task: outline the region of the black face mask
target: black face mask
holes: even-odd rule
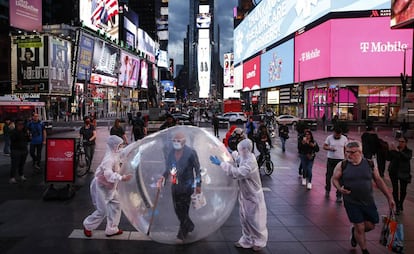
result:
[[[337,140],[341,138],[341,136],[338,137],[334,136],[333,136],[335,140]]]

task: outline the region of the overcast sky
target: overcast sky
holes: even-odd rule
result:
[[[174,59],[174,64],[183,64],[183,40],[186,35],[186,29],[189,22],[189,2],[194,0],[169,0],[169,43],[168,47],[169,57]],[[214,15],[214,23],[220,25],[220,60],[222,63],[223,54],[232,51],[233,45],[233,8],[236,4],[237,0],[215,0],[216,7],[215,5],[216,12]]]

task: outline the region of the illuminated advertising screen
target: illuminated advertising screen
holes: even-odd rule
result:
[[[16,81],[15,92],[22,93],[49,93],[49,36],[40,36],[22,37],[16,36],[18,37],[12,37],[12,66],[16,66],[18,68],[12,68],[12,75]]]
[[[297,61],[295,63],[295,82],[302,81],[317,79],[327,77],[393,77],[400,76],[400,73],[404,72],[404,56],[405,58],[405,66],[412,66],[412,56],[411,52],[412,44],[412,30],[392,30],[389,25],[389,17],[377,17],[373,18],[336,19],[329,21],[319,26],[300,35],[295,38],[295,56]],[[407,67],[405,71],[410,77],[412,69]]]
[[[71,42],[55,37],[50,37],[49,48],[50,46],[49,52],[51,53],[49,66],[50,66],[49,74],[50,80],[50,92],[53,94],[63,94],[70,95],[72,90],[71,65]]]
[[[117,78],[116,67],[118,63],[118,59],[119,49],[106,42],[102,40],[96,39],[94,45],[94,50],[92,62],[92,72],[91,83],[98,84],[110,86],[117,86]]]
[[[408,25],[409,25],[414,23],[414,1],[404,0],[392,0],[391,3],[391,26],[394,28],[407,27],[408,29]]]
[[[168,54],[168,52],[164,50],[159,50],[158,52],[157,65],[158,67],[162,67],[167,68],[169,67]]]
[[[142,29],[138,29],[138,43],[136,48],[140,51],[145,52],[148,56],[149,54],[150,60],[151,62],[155,62],[156,48],[156,44],[154,40],[143,30]]]
[[[198,51],[198,70],[199,94],[199,98],[208,98],[210,90],[210,75],[211,71],[210,60],[210,42],[208,30],[199,30]]]
[[[42,31],[42,0],[31,0],[19,1],[13,0],[9,1],[9,8],[10,26],[21,29],[31,31],[35,30],[38,31]]]
[[[118,0],[80,0],[79,3],[80,16],[80,20],[84,26],[88,27],[94,31],[101,30],[108,36],[112,39],[118,39],[119,23],[118,4]]]
[[[337,12],[356,11],[380,9],[390,9],[390,0],[377,0],[373,1],[361,0],[348,1],[328,0],[311,1],[273,0],[262,0],[234,30],[234,60],[236,64],[278,41],[302,28],[330,12]]]
[[[223,80],[224,86],[233,86],[234,84],[234,66],[233,57],[234,57],[233,53],[226,53],[228,54],[224,54],[224,67]]]
[[[260,64],[260,55],[244,63],[243,64],[243,91],[248,91],[260,89],[260,69],[261,71]]]
[[[125,52],[126,51],[121,51],[121,56],[120,65],[121,63],[120,71],[118,79],[118,85],[123,87],[136,88],[137,88],[138,76],[140,68],[140,59],[132,55]]]
[[[91,72],[91,67],[94,48],[94,38],[85,34],[86,33],[82,33],[80,37],[79,44],[78,59],[77,68],[78,66],[77,79],[80,80],[84,80],[89,79]]]
[[[241,90],[243,87],[243,65],[241,64],[237,65],[239,66],[234,67],[234,81],[235,79],[234,85],[234,89],[237,90]]]
[[[123,37],[122,39],[128,47],[129,46],[135,48],[137,41],[137,29],[139,25],[138,15],[132,10],[129,8],[123,8],[123,28],[124,26],[123,33]]]
[[[170,80],[162,80],[161,83],[162,87],[164,92],[175,92],[174,87],[174,82]]]
[[[75,182],[75,176],[75,139],[71,138],[48,138],[46,144],[46,175],[45,182]]]
[[[293,39],[292,39],[272,49],[261,55],[261,88],[266,88],[278,86],[285,84],[289,84],[293,83],[293,74],[294,59],[293,55],[294,51],[294,46]]]
[[[144,60],[141,61],[140,76],[140,88],[147,89],[148,89],[148,81],[149,83],[148,76],[148,63]]]

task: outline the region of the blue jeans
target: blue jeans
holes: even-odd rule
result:
[[[301,163],[303,171],[303,176],[305,176],[309,183],[312,181],[312,171],[314,160],[315,159],[309,159],[306,154],[300,154]]]
[[[285,147],[286,139],[282,137],[280,137],[281,142],[282,146],[282,151],[285,151]]]

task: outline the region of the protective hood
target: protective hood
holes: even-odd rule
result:
[[[240,141],[238,145],[237,144],[237,148],[239,155],[243,158],[247,158],[250,153],[251,153],[253,145],[250,139],[245,139],[241,141]]]

